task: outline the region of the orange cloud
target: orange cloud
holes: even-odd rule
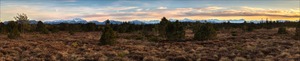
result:
[[[293,9],[279,10],[281,9],[266,9],[262,8],[246,7],[247,6],[237,8],[225,7],[212,6],[196,8],[177,8],[157,7],[161,9],[148,9],[136,7],[110,7],[102,8],[80,7],[55,7],[51,8],[40,6],[29,6],[23,5],[25,6],[11,6],[1,7],[6,9],[1,9],[1,20],[10,20],[18,13],[23,13],[28,14],[28,15],[31,19],[40,20],[46,20],[61,19],[82,18],[86,19],[87,20],[98,20],[100,21],[108,19],[123,20],[127,21],[130,20],[150,20],[159,19],[164,16],[169,18],[180,19],[186,18],[195,19],[213,19],[211,18],[220,19],[240,19],[242,18],[248,20],[260,20],[260,18],[265,18],[282,19],[295,20],[299,20],[300,14],[299,8]]]

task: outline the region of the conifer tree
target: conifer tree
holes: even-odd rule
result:
[[[7,25],[8,25],[7,29],[8,27],[8,38],[13,39],[15,39],[20,37],[20,33],[18,29],[18,26],[17,22],[11,21],[9,21]]]
[[[200,26],[200,27],[196,32],[194,35],[194,39],[200,41],[211,39],[215,38],[217,34],[213,26],[211,25],[213,24],[208,23],[202,26]]]
[[[175,23],[169,23],[166,29],[166,35],[168,40],[173,41],[183,41],[185,37],[185,32],[183,27],[177,19]]]
[[[110,26],[110,24],[109,20],[107,20],[105,26],[105,27],[102,33],[102,36],[101,36],[99,45],[112,45],[116,43],[115,37],[116,39],[115,35],[116,37],[116,34]]]
[[[160,22],[159,27],[159,32],[160,36],[165,37],[166,37],[166,28],[170,22],[169,23],[169,19],[168,21],[165,17],[163,17]]]
[[[37,26],[36,28],[38,32],[45,34],[48,34],[49,32],[49,31],[46,27],[46,26],[42,21],[38,21]]]

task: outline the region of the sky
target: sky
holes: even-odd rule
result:
[[[236,19],[255,20],[259,20],[268,18],[274,20],[289,20],[293,21],[296,20],[300,20],[300,0],[0,0],[0,20],[15,20],[12,18],[18,14],[18,13],[22,13],[27,14],[28,18],[34,20],[43,20],[41,21],[52,20],[66,19],[81,18],[87,20],[94,20],[103,21],[107,19],[118,20],[122,21],[139,20],[158,20],[162,18],[162,17],[166,17],[170,19],[182,19],[186,18],[191,19],[216,19],[225,20]]]

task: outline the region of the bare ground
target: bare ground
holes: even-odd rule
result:
[[[125,33],[119,34],[118,43],[112,46],[100,46],[96,44],[99,42],[100,36],[100,32],[83,32],[75,33],[75,35],[70,35],[66,32],[62,32],[49,34],[29,33],[21,34],[22,38],[16,39],[9,39],[4,35],[0,35],[0,61],[41,61],[45,60],[56,61],[60,60],[63,61],[85,61],[89,60],[100,61],[143,61],[141,60],[148,61],[236,61],[240,60],[245,61],[300,61],[300,41],[292,39],[294,29],[290,28],[289,31],[291,33],[282,35],[276,34],[278,29],[259,29],[252,32],[243,32],[238,29],[232,29],[229,31],[219,31],[216,39],[204,41],[198,41],[176,42],[152,42],[145,39],[141,39],[137,40],[133,38],[140,35],[133,33]],[[186,34],[186,38],[190,40],[193,36],[193,34],[189,29]],[[232,36],[230,32],[235,31],[237,32],[237,36]]]

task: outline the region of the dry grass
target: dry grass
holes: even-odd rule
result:
[[[118,44],[111,46],[101,46],[97,45],[98,41],[100,38],[100,32],[85,32],[75,33],[75,35],[70,35],[66,32],[61,32],[57,33],[47,34],[30,33],[22,34],[22,38],[16,39],[9,39],[4,35],[0,35],[0,61],[39,61],[48,60],[55,61],[59,60],[66,61],[80,61],[84,60],[113,61],[211,61],[209,60],[218,61],[230,61],[234,60],[249,61],[278,61],[300,61],[300,41],[292,39],[294,29],[291,28],[287,30],[291,33],[283,35],[276,34],[278,29],[273,29],[269,30],[265,29],[259,29],[252,32],[243,32],[239,29],[235,29],[224,31],[219,31],[218,38],[213,40],[201,41],[175,42],[155,42],[147,41],[147,39],[135,40],[137,39],[133,37],[131,38],[127,36],[137,36],[131,34],[137,34],[135,33],[125,33],[119,34]],[[188,29],[186,35],[187,39],[192,39],[193,33]],[[238,36],[232,36],[230,31],[237,31]]]

